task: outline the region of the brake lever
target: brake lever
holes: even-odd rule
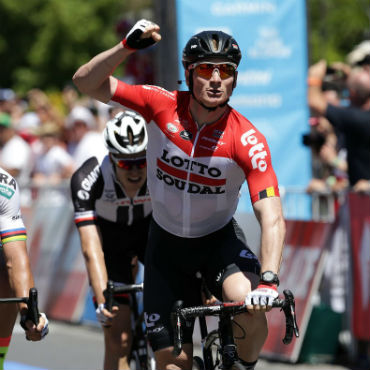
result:
[[[28,320],[32,321],[36,326],[38,325],[40,316],[38,308],[38,296],[37,289],[33,287],[34,288],[30,288],[29,292],[29,296],[25,301],[23,297],[23,302],[27,302],[27,313],[24,318],[23,315],[20,322],[20,324],[24,330],[28,330],[25,323]]]
[[[114,284],[112,280],[108,280],[106,289],[104,292],[105,300],[106,300],[105,304],[105,308],[110,312],[112,312],[113,303],[114,289]]]
[[[286,330],[285,335],[282,341],[285,345],[291,343],[293,336],[294,332],[295,337],[299,338],[299,329],[296,320],[295,306],[295,302],[293,294],[290,290],[284,290],[283,292],[285,297],[285,301],[282,307],[286,320]]]
[[[180,355],[182,348],[182,336],[181,317],[180,310],[181,310],[183,303],[183,301],[176,301],[173,307],[173,309],[171,313],[171,323],[173,327],[175,333],[174,338],[174,348],[172,354],[176,357]]]

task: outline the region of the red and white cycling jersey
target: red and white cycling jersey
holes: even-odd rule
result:
[[[199,127],[193,119],[189,110],[190,93],[183,91],[170,92],[160,87],[148,85],[129,85],[119,81],[117,88],[112,100],[138,112],[149,122],[148,127],[149,142],[147,150],[148,174],[148,184],[152,202],[154,220],[169,233],[184,237],[200,237],[220,229],[230,221],[236,210],[241,186],[247,179],[252,202],[268,196],[278,196],[278,184],[271,162],[270,152],[264,136],[243,116],[229,106],[224,115],[216,122]]]

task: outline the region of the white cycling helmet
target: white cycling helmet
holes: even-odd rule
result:
[[[103,133],[105,144],[110,153],[115,154],[135,154],[146,150],[148,139],[146,128],[146,123],[143,117],[137,113],[132,111],[119,112],[113,119],[108,121]]]

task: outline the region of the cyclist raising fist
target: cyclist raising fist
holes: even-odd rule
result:
[[[131,344],[131,326],[128,296],[117,296],[111,313],[105,307],[104,291],[110,278],[116,284],[133,283],[135,273],[132,264],[136,259],[143,260],[152,208],[146,182],[146,152],[147,140],[146,123],[142,116],[132,111],[126,111],[119,113],[107,123],[103,135],[109,153],[100,164],[95,156],[90,158],[73,174],[71,181],[71,190],[75,213],[75,222],[79,232],[82,250],[85,260],[90,283],[93,291],[97,318],[104,328],[105,350],[104,369],[129,369],[127,358]]]
[[[145,259],[144,306],[149,339],[155,353],[158,369],[188,369],[192,367],[192,324],[185,327],[183,350],[177,358],[172,356],[173,333],[170,322],[170,312],[175,301],[183,300],[186,307],[198,303],[199,289],[189,281],[199,271],[204,278],[211,293],[220,300],[246,300],[249,313],[240,315],[235,319],[245,332],[246,336],[237,335],[238,354],[248,370],[254,368],[267,334],[266,311],[270,309],[272,300],[277,296],[278,277],[285,234],[285,228],[276,176],[272,166],[271,155],[265,138],[251,122],[227,103],[237,84],[238,68],[242,55],[237,42],[232,36],[220,31],[203,31],[190,38],[183,51],[182,58],[188,91],[169,91],[153,85],[129,85],[112,76],[114,69],[134,52],[158,42],[161,38],[158,25],[146,20],[140,20],[122,42],[99,54],[77,70],[72,79],[80,91],[105,103],[112,101],[138,111],[148,123],[148,184],[152,200],[153,213]],[[237,208],[240,188],[247,181],[254,211],[261,226],[261,264],[239,237],[233,216]]]
[[[12,176],[0,167],[0,234],[1,238],[0,259],[0,286],[1,298],[16,297],[26,297],[29,293],[29,289],[33,287],[34,283],[27,251],[26,242],[27,238],[26,231],[21,214],[18,184]],[[39,318],[39,322],[36,326],[27,316],[27,303],[18,303],[18,307],[14,304],[0,304],[0,369],[3,369],[3,365],[10,341],[16,318],[19,310],[21,317],[21,322],[26,334],[27,339],[33,341],[38,341],[44,338],[48,332],[48,320],[43,312]]]

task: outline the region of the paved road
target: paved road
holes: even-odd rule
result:
[[[103,336],[100,328],[93,326],[72,325],[58,322],[51,322],[50,327],[52,335],[48,335],[44,341],[36,343],[25,341],[23,330],[17,325],[14,332],[10,348],[5,363],[5,370],[95,370],[102,369],[103,349]],[[294,364],[274,363],[260,360],[255,370],[348,370],[347,367],[319,364],[321,365]]]

